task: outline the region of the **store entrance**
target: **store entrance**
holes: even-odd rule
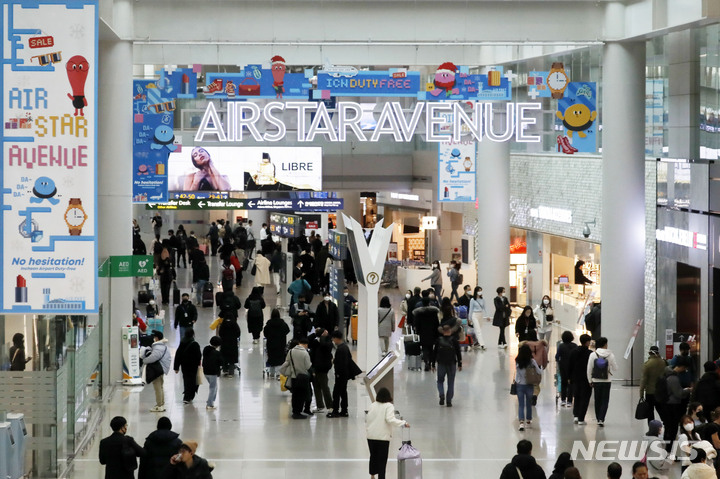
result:
[[[694,357],[699,351],[701,318],[701,300],[700,296],[701,288],[701,269],[684,263],[677,262],[677,294],[676,298],[677,324],[677,332],[691,335],[695,335],[695,342],[691,344],[691,353]]]

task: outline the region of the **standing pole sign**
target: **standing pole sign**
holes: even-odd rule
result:
[[[394,225],[383,228],[381,223],[376,224],[369,245],[365,239],[364,232],[360,224],[354,219],[343,214],[343,222],[347,231],[349,250],[351,254],[358,283],[359,296],[358,300],[358,364],[363,371],[369,372],[379,359],[379,342],[377,313],[379,288],[386,257]]]
[[[98,6],[98,0],[0,0],[0,17],[3,53],[0,80],[0,103],[3,114],[0,210],[2,217],[2,239],[0,243],[0,291],[0,313],[44,313],[82,314],[98,312],[97,204]]]

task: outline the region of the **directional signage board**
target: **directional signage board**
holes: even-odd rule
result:
[[[300,218],[299,216],[276,213],[270,215],[270,229],[272,234],[285,238],[291,238],[299,237],[301,232]]]
[[[346,259],[347,251],[347,235],[336,230],[331,230],[329,234],[329,255],[335,259],[342,260]]]
[[[344,199],[309,199],[287,198],[258,198],[256,199],[183,199],[171,200],[165,203],[158,203],[146,204],[146,210],[260,210],[283,211],[316,212],[334,212],[343,209]]]

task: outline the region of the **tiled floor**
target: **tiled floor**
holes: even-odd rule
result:
[[[502,468],[513,455],[517,441],[525,437],[533,442],[534,454],[549,476],[558,453],[571,450],[574,441],[641,440],[645,424],[632,418],[639,390],[621,385],[613,386],[607,424],[603,430],[594,424],[591,402],[588,426],[573,425],[571,409],[557,408],[553,383],[554,364],[545,372],[543,388],[535,412],[534,427],[522,433],[517,430],[517,401],[509,393],[516,342],[506,351],[495,348],[497,329],[486,323],[482,326],[488,351],[464,353],[464,369],[457,376],[453,409],[438,406],[435,379],[433,373],[409,371],[400,363],[395,370],[395,407],[413,425],[407,432],[423,456],[423,473],[425,478],[498,478]],[[281,392],[277,381],[264,379],[262,344],[254,346],[241,317],[241,375],[232,379],[221,379],[217,411],[205,411],[206,385],[200,386],[200,395],[193,405],[183,406],[181,397],[182,381],[172,372],[165,380],[167,415],[182,438],[197,440],[200,444],[198,453],[216,464],[215,479],[246,477],[285,478],[301,479],[315,477],[352,479],[367,478],[367,445],[364,433],[364,411],[369,401],[359,380],[350,383],[350,417],[337,419],[318,417],[300,421],[290,419],[290,394]],[[109,418],[123,414],[129,421],[129,434],[141,444],[154,427],[159,415],[148,411],[154,403],[152,387],[119,389],[108,402],[103,428],[98,437],[109,435]],[[103,469],[97,462],[97,438],[86,453],[76,460],[71,478],[101,478]],[[579,461],[577,465],[585,479],[604,479],[608,461]],[[211,333],[207,326],[215,316],[210,309],[201,309],[201,318],[196,329],[201,346],[206,345]],[[397,478],[397,464],[393,459],[402,439],[399,429],[392,441],[388,477]],[[187,269],[179,269],[179,286],[189,288]],[[251,276],[247,275],[239,295],[243,301],[248,293]],[[400,292],[395,289],[384,292],[394,298],[393,305],[399,305]],[[628,478],[632,460],[620,461]],[[171,332],[169,336],[173,349],[178,345],[177,333]],[[268,291],[265,302],[272,305],[277,298]],[[678,467],[666,478],[680,477]],[[218,265],[212,264],[214,276]]]

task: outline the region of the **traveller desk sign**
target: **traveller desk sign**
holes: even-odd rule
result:
[[[98,0],[40,0],[34,1],[0,0],[3,18],[2,27],[3,58],[0,85],[3,120],[0,210],[2,214],[2,242],[0,246],[1,282],[0,313],[84,314],[98,312],[97,249],[97,150],[98,60]]]

